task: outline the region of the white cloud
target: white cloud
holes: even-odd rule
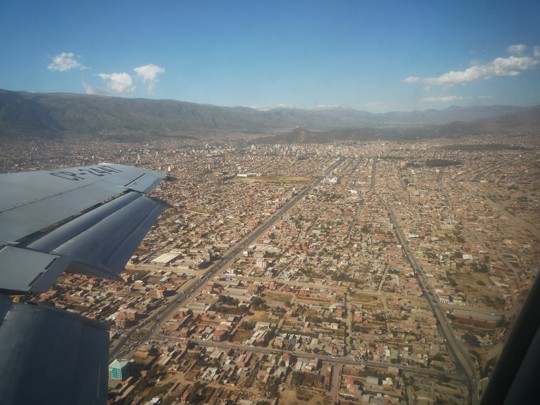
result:
[[[406,78],[405,77],[404,82],[411,84],[419,83],[422,82],[423,79],[420,77],[414,76],[410,76]]]
[[[480,101],[493,100],[495,97],[488,95],[480,95],[471,97],[454,96],[450,96],[430,97],[425,97],[421,99],[422,102],[429,103],[445,103],[466,100],[473,100]]]
[[[514,55],[519,56],[523,54],[527,48],[527,46],[522,44],[515,44],[517,45],[512,45],[507,48],[507,52],[511,55]]]
[[[134,78],[129,73],[124,72],[120,73],[100,73],[96,75],[105,81],[105,90],[98,89],[83,82],[83,86],[87,94],[98,94],[115,93],[120,94],[133,93],[136,89]],[[135,68],[136,78],[142,80],[148,87],[149,92],[153,93],[154,86],[157,81],[157,75],[165,72],[165,69],[156,65],[151,64]]]
[[[103,79],[106,83],[106,87],[109,92],[118,93],[131,93],[135,90],[135,86],[132,78],[128,73],[113,73],[111,74],[101,73],[96,75]]]
[[[436,77],[419,77],[413,76],[407,77],[404,81],[407,83],[421,83],[429,85],[445,85],[450,86],[459,84],[463,84],[482,79],[488,79],[499,76],[517,76],[526,71],[536,68],[540,63],[540,48],[535,46],[533,56],[519,56],[499,57],[487,63],[477,63],[466,69],[461,71],[451,71]],[[513,45],[507,49],[513,52],[522,52],[526,49],[524,45]]]
[[[103,90],[104,89],[97,88],[88,84],[85,80],[82,80],[82,85],[84,89],[86,94],[93,95],[107,95],[107,91]]]
[[[88,68],[87,67],[78,62],[75,58],[80,58],[72,52],[63,52],[51,58],[52,62],[47,66],[48,70],[55,71],[65,72],[74,69],[84,70]]]
[[[157,79],[157,75],[165,72],[165,69],[156,65],[150,64],[147,65],[138,67],[134,69],[134,70],[139,77],[143,79],[143,81],[154,81]]]
[[[88,84],[83,80],[82,83],[84,89],[86,93],[92,95],[99,94],[99,90]]]
[[[296,105],[283,103],[279,103],[277,104],[272,105],[252,106],[246,106],[244,107],[250,108],[261,111],[270,111],[274,109],[302,109],[303,107]]]
[[[150,93],[153,93],[155,84],[158,80],[157,79],[157,75],[165,72],[165,69],[159,66],[152,64],[141,66],[134,69],[134,70],[137,75],[147,86]]]
[[[345,106],[347,105],[335,104],[318,104],[314,106],[314,109],[348,109],[351,107]]]
[[[430,97],[422,98],[422,101],[427,102],[450,102],[454,101],[463,100],[463,97],[459,96],[444,96],[440,97]]]

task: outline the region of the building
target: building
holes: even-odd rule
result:
[[[257,267],[263,269],[267,269],[268,265],[268,263],[266,259],[262,258],[258,258],[256,261],[256,263]]]
[[[130,369],[130,365],[129,361],[115,359],[109,366],[109,378],[119,380],[125,380],[129,375]]]

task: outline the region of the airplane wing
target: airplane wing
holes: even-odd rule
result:
[[[59,275],[65,271],[78,272],[110,278],[116,277],[163,209],[163,204],[140,194],[153,189],[166,175],[157,172],[114,164],[101,164],[94,166],[59,170],[6,174],[0,175],[0,273],[0,292],[15,293],[43,292],[51,287]]]
[[[14,303],[6,296],[0,294],[0,404],[105,404],[107,400],[108,360],[109,335],[107,326],[72,313],[43,305]]]
[[[0,389],[0,404],[105,404],[107,400],[108,362],[108,325],[42,304],[14,303],[6,294],[26,294],[46,291],[53,285],[59,275],[65,271],[77,272],[110,278],[116,277],[164,208],[164,204],[142,194],[149,191],[165,178],[164,174],[148,170],[114,164],[102,164],[95,166],[48,171],[6,174],[0,175]]]

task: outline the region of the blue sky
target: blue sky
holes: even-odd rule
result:
[[[250,0],[135,1],[109,0],[63,1],[0,0],[0,88],[36,92],[68,92],[178,100],[229,106],[240,105],[265,109],[280,106],[307,108],[344,107],[370,111],[417,110],[484,104],[539,105],[540,101],[540,1],[456,0],[405,1],[331,0],[282,1]]]

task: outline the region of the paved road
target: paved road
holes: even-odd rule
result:
[[[467,381],[467,377],[460,373],[454,373],[433,369],[416,367],[399,364],[360,359],[356,359],[349,357],[339,357],[309,353],[266,347],[255,347],[239,343],[223,342],[217,342],[192,338],[191,341],[196,345],[208,347],[218,347],[226,350],[233,349],[247,351],[264,354],[275,354],[279,355],[287,353],[299,358],[310,359],[317,359],[335,365],[343,365],[352,366],[365,365],[369,367],[376,367],[383,368],[394,367],[403,371],[431,376],[446,377],[463,382]],[[184,338],[179,338],[162,335],[156,335],[152,340],[163,342],[181,342],[187,340]]]
[[[184,305],[203,287],[207,280],[221,273],[233,262],[235,258],[245,250],[249,245],[253,243],[268,229],[284,215],[299,203],[303,198],[307,194],[322,182],[325,176],[341,164],[344,158],[340,158],[325,170],[324,174],[316,179],[289,201],[280,209],[267,219],[268,220],[238,242],[233,248],[226,252],[222,258],[208,269],[204,274],[187,285],[174,301],[162,310],[146,319],[143,326],[139,325],[138,329],[145,328],[145,335],[136,340],[136,345],[140,344],[145,341],[149,340],[162,323],[179,307]],[[124,355],[131,350],[134,344],[126,345],[137,331],[136,329],[132,329],[125,333],[111,350],[109,354],[110,359]]]
[[[407,240],[404,236],[401,228],[391,208],[379,193],[375,191],[376,165],[377,161],[374,159],[372,171],[372,188],[382,204],[387,211],[394,228],[399,241],[414,271],[430,307],[438,322],[439,329],[446,340],[450,355],[455,364],[459,365],[466,375],[469,385],[471,402],[475,402],[477,395],[477,380],[475,368],[467,352],[461,343],[457,338],[451,325],[447,318],[438,298],[431,288],[422,267],[417,261],[410,249]]]
[[[455,374],[432,369],[425,369],[410,366],[342,357],[325,356],[277,349],[256,347],[225,342],[217,342],[192,339],[197,345],[231,349],[234,348],[253,352],[278,354],[289,353],[297,357],[321,359],[336,366],[364,364],[373,367],[395,367],[403,371],[434,376],[442,376],[476,385],[474,369],[469,358],[457,341],[440,305],[438,300],[431,290],[425,278],[423,271],[410,252],[400,228],[390,208],[384,201],[381,196],[376,193],[388,212],[400,241],[413,267],[416,271],[421,285],[428,298],[428,302],[440,324],[442,333],[448,341],[450,354],[465,371],[466,377],[461,374]],[[275,213],[264,223],[242,239],[222,257],[220,261],[211,266],[202,276],[185,287],[175,300],[159,312],[148,318],[145,322],[146,327],[144,336],[139,339],[131,339],[136,330],[132,330],[121,339],[110,353],[110,358],[124,354],[142,343],[151,339],[165,341],[180,341],[184,339],[160,335],[156,332],[161,324],[179,307],[185,305],[204,285],[209,279],[223,272],[246,247],[253,243],[268,229],[285,214],[299,203],[303,197],[321,183],[325,176],[345,160],[341,158],[325,171],[324,175],[318,178]],[[376,174],[376,158],[373,159],[372,188],[375,192]]]

